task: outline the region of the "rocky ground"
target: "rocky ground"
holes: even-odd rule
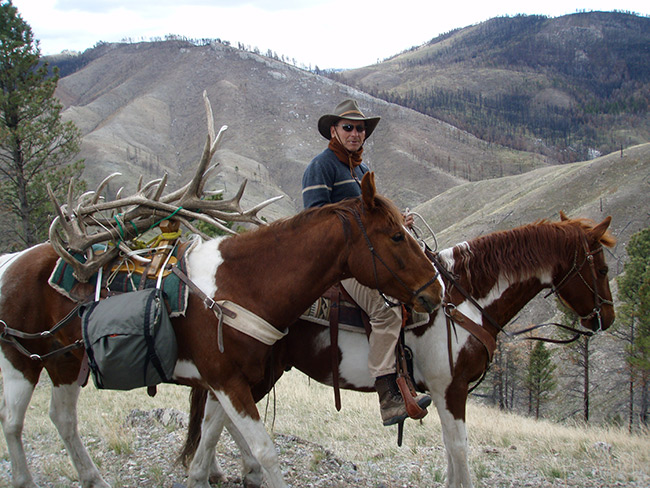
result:
[[[125,419],[124,429],[131,441],[122,445],[101,439],[83,438],[106,481],[116,488],[182,488],[186,481],[184,468],[174,462],[185,432],[187,414],[171,409],[132,410]],[[422,456],[420,451],[410,459],[408,452],[398,458],[375,456],[372,460],[358,463],[343,459],[321,446],[292,435],[275,433],[275,441],[285,479],[293,487],[419,488],[444,486],[444,466],[435,469],[413,460]],[[631,481],[612,482],[611,478],[599,478],[598,468],[590,476],[574,475],[553,479],[542,476],[528,465],[520,465],[517,472],[500,470],[496,464],[482,467],[484,472],[477,483],[477,488],[570,487],[627,487],[640,488],[650,486],[650,478],[643,476]],[[76,476],[59,441],[44,435],[34,437],[25,443],[28,459],[38,485],[42,488],[59,488],[77,486]],[[218,449],[220,463],[227,477],[227,481],[214,485],[223,488],[240,487],[238,449],[228,435],[224,434]],[[0,486],[10,486],[10,464],[5,456],[0,462]],[[429,457],[440,457],[441,446],[424,448],[430,450]],[[495,448],[492,454],[495,458],[508,455]]]

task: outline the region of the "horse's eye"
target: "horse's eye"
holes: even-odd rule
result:
[[[604,277],[608,275],[608,267],[605,267],[598,270],[599,274]]]
[[[400,242],[404,240],[404,234],[401,232],[397,232],[399,233],[394,234],[391,239],[395,242]]]

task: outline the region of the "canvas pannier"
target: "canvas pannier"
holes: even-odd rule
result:
[[[163,292],[159,287],[125,293],[90,303],[81,310],[83,338],[94,382],[97,388],[102,389],[129,390],[134,388],[151,386],[170,381],[177,357],[177,345],[175,336],[163,298]]]

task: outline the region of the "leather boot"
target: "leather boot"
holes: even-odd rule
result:
[[[396,373],[377,377],[375,381],[375,387],[379,396],[380,410],[381,415],[384,426],[390,426],[405,420],[408,416],[406,406],[396,382]],[[415,399],[420,408],[424,409],[431,404],[431,396],[423,394],[418,394]]]

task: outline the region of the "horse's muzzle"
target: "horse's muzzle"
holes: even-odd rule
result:
[[[432,313],[440,307],[441,303],[441,297],[437,295],[433,295],[422,293],[416,297],[414,306],[415,310],[419,312]]]

